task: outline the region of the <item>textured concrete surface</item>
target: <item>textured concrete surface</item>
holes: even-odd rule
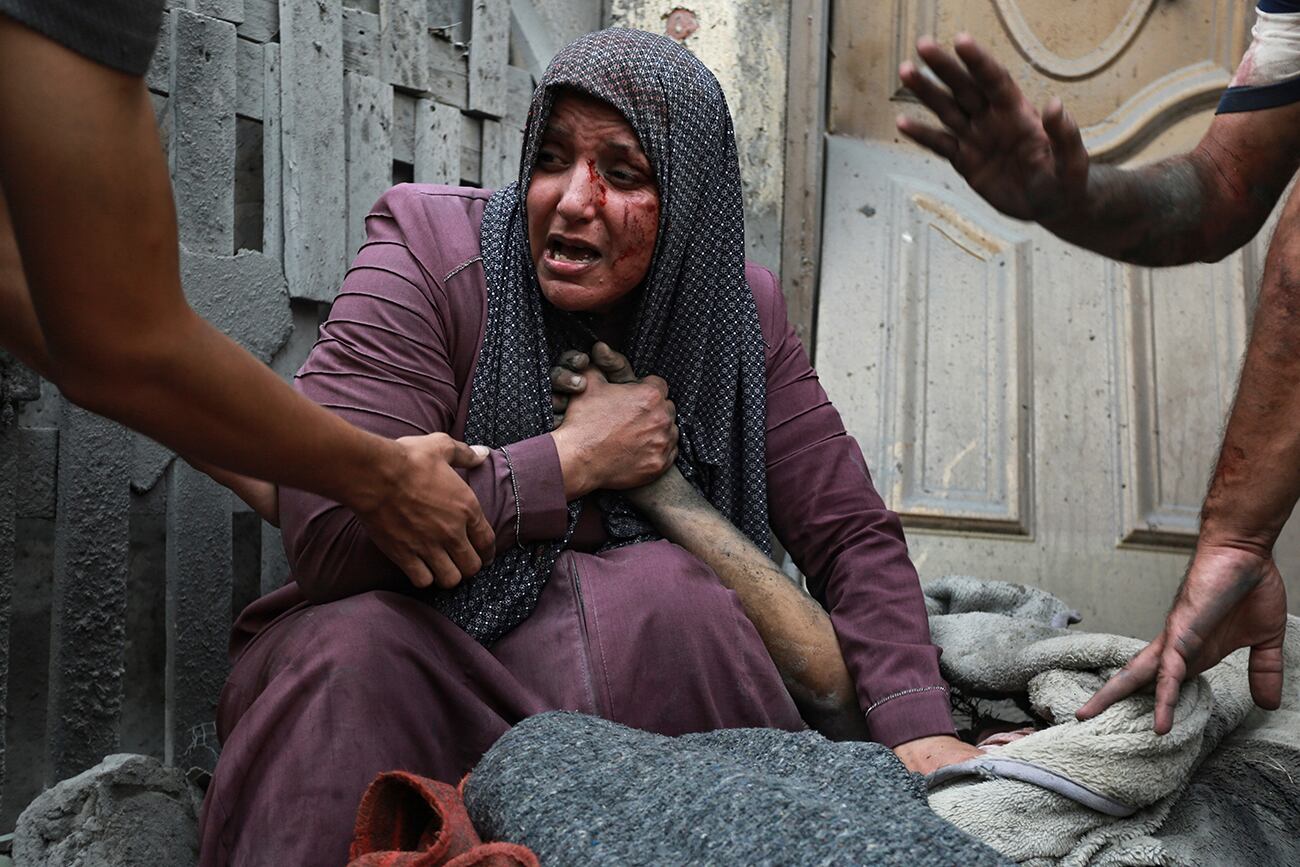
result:
[[[20,485],[24,480],[19,476],[20,444],[22,440],[17,410],[22,403],[36,399],[40,394],[39,382],[33,373],[5,352],[0,351],[0,709],[8,710],[8,687],[10,674],[9,645],[10,626],[15,583],[16,521],[20,509],[19,498]],[[5,714],[0,713],[0,808],[2,808],[7,778],[7,728]]]
[[[202,796],[177,768],[164,768],[156,759],[132,754],[114,754],[88,770],[45,791],[21,815],[14,833],[14,863],[32,867],[184,867],[198,863],[197,818]]]
[[[280,46],[269,42],[264,48],[264,70],[263,81],[264,91],[262,136],[263,148],[263,232],[262,253],[277,262],[282,260],[284,247],[282,185],[282,160]]]
[[[17,475],[14,490],[17,514],[21,517],[53,518],[56,510],[56,479],[58,432],[56,428],[31,428],[18,426],[15,431],[15,446],[17,455],[14,471]]]
[[[244,17],[238,28],[239,35],[243,38],[259,42],[269,42],[279,31],[279,0],[244,0]]]
[[[244,0],[188,0],[189,8],[195,12],[218,19],[238,24],[244,20]]]
[[[747,257],[779,273],[784,172],[784,146],[789,0],[702,0],[687,5],[698,21],[698,29],[683,42],[715,73],[726,95],[736,129],[741,174],[745,192]],[[609,24],[665,33],[668,15],[680,6],[676,3],[649,0],[611,0]]]
[[[16,417],[4,394],[0,394],[0,708],[7,708],[7,690],[9,675],[9,660],[8,639],[14,580],[14,564],[16,507],[15,484],[17,480],[16,464],[18,431]],[[0,807],[2,803],[5,782],[6,730],[4,715],[0,713]]]
[[[11,830],[20,811],[44,788],[47,778],[45,768],[46,755],[45,746],[49,667],[50,607],[52,591],[52,568],[55,530],[53,521],[19,518],[16,522],[14,581],[9,633],[8,682],[5,711],[6,769],[5,789],[0,802],[0,829]]]
[[[365,217],[380,195],[391,186],[393,151],[391,138],[393,123],[393,88],[383,80],[362,74],[349,72],[345,74],[345,93],[348,105],[347,134],[347,250],[349,257],[355,256],[365,238]]]
[[[342,283],[346,262],[346,188],[342,13],[341,5],[313,0],[284,0],[281,7],[281,96],[282,189],[284,212],[284,265],[292,297],[330,302]]]
[[[129,443],[127,431],[118,425],[65,402],[60,425],[60,451],[58,471],[58,521],[56,529],[51,617],[51,650],[46,752],[49,775],[56,780],[81,772],[117,748],[124,658],[129,506]]]
[[[415,183],[459,184],[460,179],[462,116],[458,108],[440,104],[431,99],[421,99],[416,101],[414,156],[413,166]]]
[[[236,50],[236,114],[242,117],[257,120],[263,120],[265,91],[264,82],[264,54],[265,48],[262,44],[239,38]]]
[[[182,9],[172,10],[172,56],[187,59],[185,63],[172,63],[170,101],[175,125],[171,148],[172,182],[177,200],[185,204],[177,210],[179,236],[183,245],[194,251],[227,255],[233,252],[237,66],[236,30],[232,24]]]
[[[428,90],[429,76],[427,17],[428,12],[426,0],[379,0],[381,68],[383,79],[392,85],[416,92]]]
[[[507,85],[505,74],[509,56],[510,12],[509,5],[504,2],[482,2],[472,3],[470,52],[469,56],[468,107],[471,111],[498,118],[505,115]]]
[[[232,535],[229,491],[183,461],[177,461],[170,470],[167,511],[166,562],[167,588],[167,636],[165,760],[182,768],[195,766],[212,771],[219,751],[215,736],[215,706],[227,672],[226,651],[231,623],[232,576]]]

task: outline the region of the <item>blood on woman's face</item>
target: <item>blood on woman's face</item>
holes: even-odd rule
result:
[[[546,128],[541,137],[526,199],[530,247],[542,293],[554,306],[571,311],[607,312],[639,286],[647,273],[656,243],[660,201],[654,173],[633,129],[616,109],[601,100],[577,93],[563,93],[556,99]]]

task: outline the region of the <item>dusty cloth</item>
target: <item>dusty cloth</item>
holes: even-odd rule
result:
[[[483,844],[467,813],[459,790],[451,785],[399,771],[381,773],[368,787],[358,809],[347,867],[465,867],[470,864],[493,865],[497,867],[538,867],[536,856],[525,847],[510,843]]]
[[[925,583],[924,592],[928,616],[981,612],[993,613],[1054,627],[1064,627],[1081,621],[1080,614],[1053,595],[1039,588],[1005,582],[984,580],[968,576],[946,576]]]
[[[1300,818],[1300,788],[1286,778],[1300,763],[1300,726],[1285,728],[1295,721],[1295,665],[1300,639],[1293,623],[1286,646],[1289,691],[1284,710],[1271,717],[1252,711],[1242,651],[1183,687],[1171,734],[1161,737],[1152,732],[1153,699],[1148,694],[1128,698],[1093,720],[1078,723],[1072,715],[1110,675],[1145,644],[1139,639],[1075,632],[1043,624],[1052,619],[1051,606],[1035,605],[1028,619],[992,611],[934,615],[931,619],[933,638],[944,648],[943,671],[955,688],[969,695],[1024,697],[1049,727],[1000,747],[995,755],[1040,766],[1136,810],[1128,818],[1111,817],[1032,783],[1002,778],[960,780],[930,792],[930,803],[936,812],[1018,861],[1033,864],[1287,864],[1300,860],[1300,843],[1292,832]],[[991,587],[985,598],[1002,598],[1009,611],[1021,611],[1006,588]]]
[[[1008,863],[996,853],[937,817],[927,808],[922,787],[889,750],[875,743],[834,743],[813,732],[790,733],[750,729],[720,731],[669,738],[632,730],[585,715],[553,713],[528,719],[501,738],[465,782],[465,801],[474,823],[489,836],[527,844],[545,864],[582,865],[639,864],[691,865],[846,864],[977,867]]]
[[[165,0],[13,0],[0,0],[0,14],[7,15],[68,48],[92,60],[131,75],[142,76],[148,68],[159,37]]]
[[[546,302],[539,289],[527,233],[525,201],[535,157],[557,93],[569,88],[595,96],[617,109],[634,129],[653,171],[661,202],[655,251],[639,295],[626,351],[637,373],[661,375],[671,386],[679,431],[678,467],[725,517],[765,551],[769,551],[764,456],[765,375],[763,336],[754,299],[745,277],[743,204],[735,139],[725,98],[714,76],[688,49],[663,35],[614,27],[584,36],[562,49],[549,64],[530,105],[519,179],[493,194],[482,219],[481,242],[487,289],[487,321],[465,429],[467,440],[496,448],[547,433],[552,427],[550,368],[563,349],[590,349],[592,331]],[[506,550],[491,566],[435,601],[448,617],[488,644],[529,616],[568,535],[534,545]],[[608,547],[656,538],[657,534],[617,493],[609,492],[602,499]],[[569,504],[569,534],[574,530],[583,503]]]

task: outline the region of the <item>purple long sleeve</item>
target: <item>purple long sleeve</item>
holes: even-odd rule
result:
[[[359,427],[389,438],[440,432],[461,436],[467,375],[481,339],[485,302],[477,256],[477,226],[485,198],[479,191],[397,187],[379,200],[367,221],[367,240],[349,271],[317,343],[299,373],[295,384],[303,393]],[[407,585],[406,579],[370,539],[354,514],[339,504],[305,491],[283,489],[279,506],[285,543],[298,585],[307,598],[318,603],[374,589],[393,589]],[[515,477],[498,449],[479,467],[462,472],[497,534],[497,548],[562,536],[568,521],[561,472],[552,437],[544,434],[508,447]]]
[[[767,462],[770,522],[775,533],[809,580],[810,590],[827,607],[874,738],[891,747],[917,737],[954,733],[945,686],[938,668],[938,650],[930,641],[927,616],[917,575],[910,561],[898,515],[887,509],[874,487],[858,443],[846,433],[788,319],[784,298],[772,273],[751,265],[746,274],[758,303],[767,349]]]

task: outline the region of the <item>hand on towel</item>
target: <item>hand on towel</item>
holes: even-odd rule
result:
[[[1283,676],[1283,654],[1287,609],[1285,586],[1272,558],[1234,547],[1201,543],[1165,623],[1164,631],[1117,673],[1076,713],[1080,721],[1095,717],[1112,704],[1154,683],[1157,687],[1153,729],[1159,734],[1169,733],[1182,682],[1210,668],[1236,649],[1249,646],[1249,685],[1256,705],[1271,710],[1280,705]]]
[[[928,775],[942,767],[971,759],[983,755],[981,750],[966,743],[950,734],[919,738],[899,745],[893,748],[894,753],[911,772]]]

